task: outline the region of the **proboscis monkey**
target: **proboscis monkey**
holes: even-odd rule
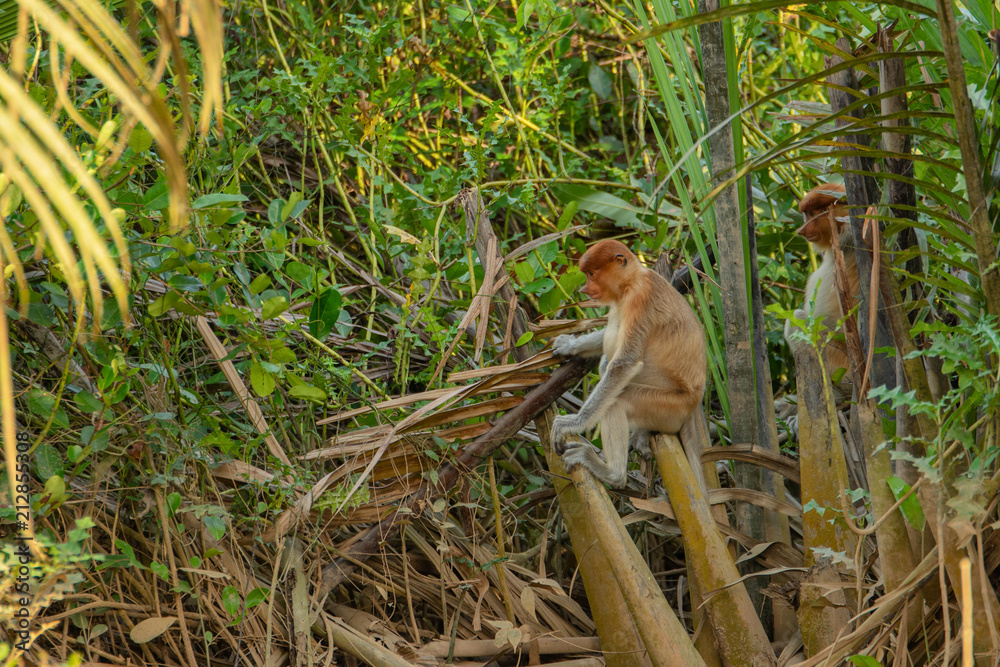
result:
[[[645,267],[622,242],[604,239],[590,248],[580,259],[579,266],[588,279],[581,292],[609,308],[607,325],[603,330],[580,336],[560,335],[553,341],[553,351],[560,356],[601,356],[600,380],[577,415],[556,416],[551,433],[552,444],[569,470],[581,464],[602,481],[621,488],[626,482],[629,445],[648,455],[650,436],[654,433],[677,433],[702,399],[706,380],[706,352],[703,328],[686,300],[661,275]],[[568,443],[570,436],[592,429],[600,421],[606,463],[592,446],[577,440]]]
[[[852,246],[854,241],[849,225],[849,213],[845,201],[845,189],[843,184],[821,184],[808,192],[799,203],[799,210],[803,214],[804,224],[796,231],[813,244],[816,249],[822,253],[822,264],[808,278],[803,306],[796,310],[796,317],[806,320],[810,307],[814,308],[814,316],[821,319],[828,329],[834,330],[843,315],[835,280],[836,263],[832,247],[835,233],[841,247]],[[824,362],[831,377],[840,368],[848,368],[848,360],[844,343],[832,340],[824,349]],[[856,295],[858,291],[858,276],[854,253],[844,253],[845,279],[849,293]],[[788,320],[785,325],[785,338],[791,348],[802,345],[802,341],[792,341],[790,334],[796,329]]]

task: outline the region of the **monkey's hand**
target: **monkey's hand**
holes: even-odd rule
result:
[[[572,335],[559,335],[554,340],[552,346],[553,353],[558,356],[573,356],[577,354],[577,337]]]
[[[602,355],[603,349],[603,343],[604,331],[600,330],[579,336],[567,335],[559,335],[553,340],[552,349],[555,355],[564,357],[573,356],[593,357]]]
[[[578,440],[568,442],[572,436],[580,434],[585,430],[577,416],[573,415],[561,415],[556,417],[553,422],[550,437],[553,448],[556,453],[560,455],[564,454],[568,449],[579,446],[583,443]]]

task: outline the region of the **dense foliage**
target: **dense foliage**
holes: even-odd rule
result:
[[[73,594],[108,589],[112,572],[194,595],[198,586],[177,568],[211,569],[214,549],[178,564],[157,544],[162,530],[193,530],[181,515],[194,515],[216,540],[256,549],[272,552],[275,522],[311,489],[321,488],[299,530],[331,558],[356,524],[382,517],[378,493],[394,493],[392,468],[367,466],[382,455],[360,450],[340,459],[317,455],[335,437],[402,421],[413,405],[360,412],[386,398],[455,386],[448,374],[508,363],[513,347],[535,346],[554,320],[597,316],[576,304],[583,279],[574,262],[592,238],[619,236],[652,265],[662,254],[673,270],[696,265],[690,296],[707,330],[712,382],[705,404],[720,444],[729,436],[730,411],[714,199],[697,30],[688,26],[651,36],[646,29],[692,15],[692,7],[563,3],[545,0],[504,3],[274,3],[246,0],[225,9],[224,108],[207,134],[196,133],[203,56],[193,35],[178,34],[181,59],[167,60],[159,92],[187,140],[183,154],[190,194],[187,228],[171,227],[171,185],[160,145],[84,62],[74,60],[54,76],[50,41],[36,32],[3,46],[3,61],[24,60],[23,88],[75,148],[116,210],[131,261],[127,313],[107,298],[98,322],[72,297],[60,259],[40,240],[42,221],[15,185],[0,196],[7,242],[23,264],[29,291],[7,286],[18,430],[30,436],[31,504],[38,537],[54,556],[38,570],[50,587],[34,601],[35,612],[54,604],[74,625],[59,631],[83,647],[109,628],[74,610]],[[753,214],[770,377],[776,395],[795,393],[794,364],[781,332],[818,257],[796,233],[800,195],[840,169],[839,157],[857,149],[837,140],[823,74],[836,37],[849,37],[863,96],[856,107],[879,120],[876,30],[887,28],[906,59],[916,204],[912,221],[881,209],[886,248],[900,249],[896,236],[912,235],[892,259],[922,354],[942,360],[950,385],[932,402],[901,390],[875,391],[886,404],[929,416],[943,435],[914,464],[936,482],[945,477],[936,448],[959,441],[966,452],[951,516],[975,533],[994,514],[998,335],[979,282],[969,203],[938,23],[932,5],[830,3],[734,13],[727,36],[739,167],[724,177],[738,183]],[[474,475],[450,509],[489,524],[500,497],[496,524],[514,553],[546,554],[546,540],[567,541],[548,508],[541,446],[524,437],[501,450],[497,483]],[[959,34],[984,167],[991,221],[997,220],[997,73],[987,31],[997,26],[997,9],[985,0],[962,4]],[[486,316],[468,316],[488,275],[457,201],[463,188],[478,188],[499,240],[508,275],[535,329],[515,341]],[[151,58],[164,36],[155,6],[138,2],[114,14]],[[405,452],[426,480],[468,439],[434,431]],[[266,580],[247,594],[228,584],[221,587],[222,608],[235,623],[267,597]],[[680,561],[667,530],[638,527],[636,538],[661,555],[664,570]],[[205,318],[249,392],[243,395],[223,369],[198,318]],[[453,634],[446,605],[422,621],[429,636]],[[549,564],[564,585],[573,577],[574,557],[552,548]],[[245,406],[257,403],[287,458],[282,461]],[[864,148],[888,193],[887,148]],[[237,463],[270,476],[222,478],[218,466]],[[492,553],[469,564],[482,573],[507,557]],[[465,427],[482,424],[494,410],[462,418]],[[87,208],[99,230],[109,232],[97,208]],[[854,134],[877,134],[877,125],[861,123]],[[332,418],[351,408],[360,411],[350,422]],[[402,606],[383,615],[398,622],[407,615]],[[214,634],[201,628],[199,642],[210,648]],[[60,639],[42,637],[46,650],[58,650]],[[784,450],[795,455],[795,438],[782,437]]]

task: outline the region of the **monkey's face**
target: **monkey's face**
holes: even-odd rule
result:
[[[801,235],[808,241],[812,243],[821,251],[825,252],[831,248],[834,234],[839,235],[843,228],[848,215],[848,209],[844,206],[832,206],[819,211],[805,211],[806,221],[796,232]]]
[[[834,233],[839,236],[847,216],[847,207],[841,204],[846,192],[843,184],[830,183],[819,185],[808,192],[799,203],[799,211],[803,214],[804,224],[796,231],[824,253],[832,247]]]
[[[601,302],[606,301],[606,289],[602,289],[602,275],[604,272],[604,267],[597,269],[592,269],[585,272],[586,278],[586,283],[580,290],[583,294],[596,301]]]
[[[638,269],[638,262],[627,247],[619,241],[607,239],[594,244],[580,259],[579,267],[587,279],[586,283],[581,289],[582,293],[602,304],[609,304],[617,301],[630,275]]]

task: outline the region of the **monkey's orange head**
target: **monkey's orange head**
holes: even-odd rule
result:
[[[842,202],[845,196],[845,188],[843,184],[832,183],[819,185],[808,192],[799,203],[799,209],[805,220],[804,224],[796,231],[820,250],[825,252],[832,247],[833,234],[839,235],[844,226],[848,211]]]
[[[601,240],[586,251],[579,261],[580,269],[588,280],[580,292],[601,303],[611,303],[617,301],[631,282],[639,267],[638,259],[624,244],[616,240]]]

